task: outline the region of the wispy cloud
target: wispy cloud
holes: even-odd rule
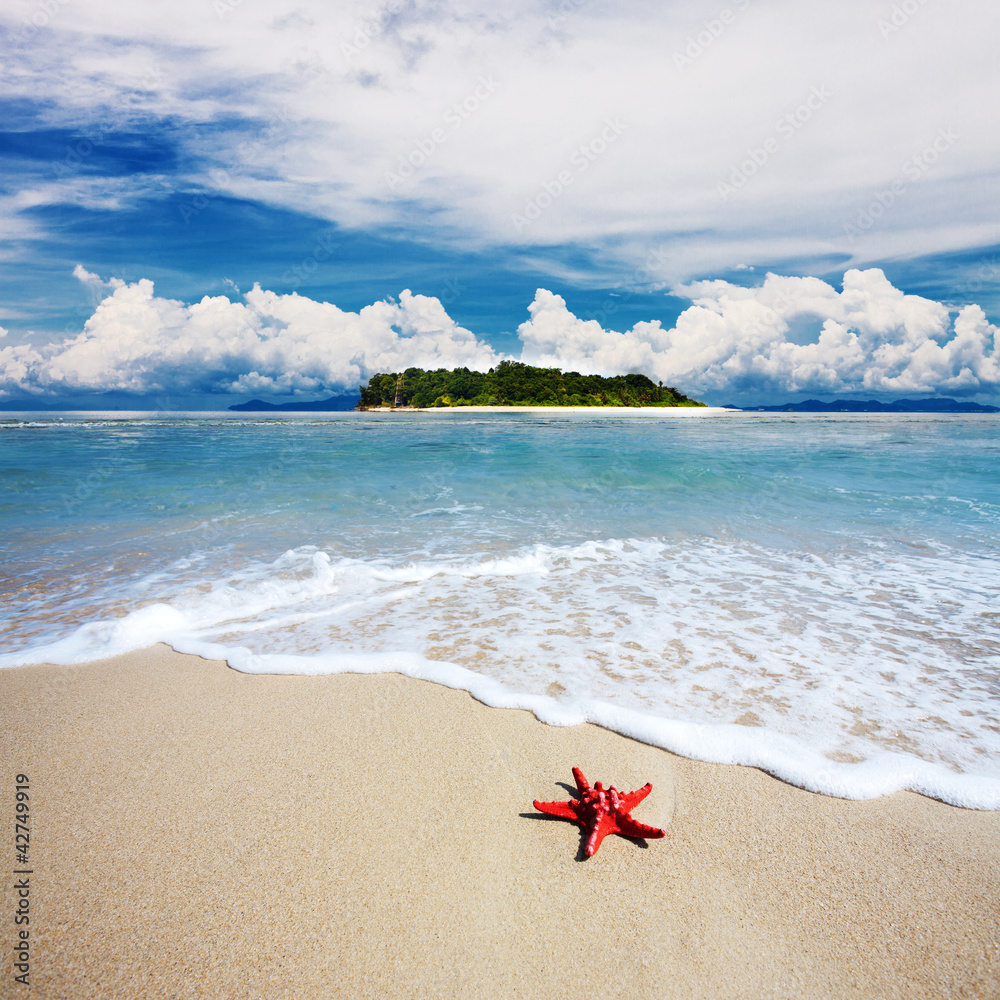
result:
[[[481,0],[446,6],[426,0],[346,3],[329,8],[284,0],[265,4],[181,0],[168,9],[146,0],[131,5],[50,3],[54,13],[32,32],[41,5],[15,0],[0,14],[10,45],[8,95],[30,103],[41,123],[101,133],[139,127],[177,150],[164,186],[208,196],[223,192],[315,214],[343,226],[396,226],[425,239],[432,219],[435,238],[462,245],[543,247],[573,242],[602,247],[606,263],[633,267],[654,243],[672,240],[678,245],[665,277],[674,282],[725,269],[734,261],[767,262],[794,257],[851,263],[989,245],[998,239],[996,222],[982,219],[982,205],[1000,201],[1000,137],[988,119],[1000,9],[984,0],[926,5],[887,35],[879,24],[892,21],[894,5],[855,0],[811,9],[807,19],[793,0],[725,5],[629,3],[614,9],[592,3],[508,5],[502,14]],[[628,131],[592,170],[573,178],[547,210],[516,231],[510,220],[565,172],[570,153],[600,133],[607,119],[628,122]],[[902,175],[905,164],[944,128],[961,136],[874,225],[853,241],[843,227]],[[735,198],[720,199],[716,186],[769,139],[773,148]],[[834,95],[787,139],[779,127],[820,84]],[[444,117],[487,79],[495,85],[459,129],[447,130]],[[431,142],[436,129],[448,135],[402,184],[387,184],[385,177]],[[57,191],[29,177],[28,188],[48,199],[80,197],[78,180],[53,177]],[[679,73],[671,57],[709,31],[695,58]],[[722,32],[709,30],[730,9]]]

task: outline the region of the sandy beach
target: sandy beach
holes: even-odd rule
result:
[[[961,810],[906,792],[873,802],[848,802],[803,792],[754,769],[695,763],[592,726],[547,728],[527,713],[486,708],[465,693],[395,675],[310,677],[249,675],[161,647],[73,668],[40,666],[0,671],[0,748],[8,807],[6,870],[0,902],[6,929],[0,994],[5,998],[263,998],[396,997],[875,998],[990,997],[1000,995],[1000,814]],[[579,828],[536,813],[531,800],[567,798],[572,766],[625,791],[652,780],[654,793],[636,809],[636,819],[666,828],[666,838],[644,844],[610,836],[593,859],[582,860]],[[14,779],[19,772],[30,778],[30,988],[13,981],[12,959]]]

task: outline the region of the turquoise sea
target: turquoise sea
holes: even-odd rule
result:
[[[180,650],[227,658],[238,670],[307,673],[395,670],[469,690],[489,704],[523,706],[553,725],[591,720],[691,757],[759,766],[802,787],[833,795],[868,798],[907,787],[960,805],[1000,809],[1000,415],[616,414],[450,411],[442,413],[269,415],[202,413],[6,414],[0,421],[1,667],[40,662],[82,662],[164,641]]]

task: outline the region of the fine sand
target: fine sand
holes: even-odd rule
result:
[[[0,749],[8,830],[0,908],[4,940],[0,998],[317,998],[761,998],[943,998],[1000,996],[1000,814],[964,811],[909,793],[862,803],[815,796],[752,769],[691,762],[592,726],[547,728],[525,712],[486,708],[464,693],[394,675],[311,677],[247,675],[162,647],[77,667],[41,666],[0,671]],[[647,845],[612,835],[592,859],[582,860],[577,826],[537,815],[531,800],[567,798],[572,766],[627,791],[651,780],[655,788],[635,817],[667,831]],[[14,777],[21,771],[30,777],[30,989],[12,980]]]

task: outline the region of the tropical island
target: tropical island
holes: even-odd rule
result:
[[[535,367],[517,361],[503,361],[485,373],[471,371],[467,368],[427,370],[413,367],[401,373],[383,373],[374,375],[366,386],[360,386],[359,410],[378,408],[417,408],[475,406],[700,407],[706,405],[688,397],[675,388],[658,383],[641,374],[606,377]]]

